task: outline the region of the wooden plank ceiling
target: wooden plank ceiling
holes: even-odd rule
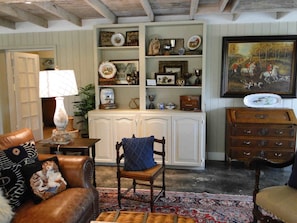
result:
[[[82,21],[90,19],[104,19],[111,23],[118,23],[119,19],[124,19],[126,18],[150,22],[156,21],[156,18],[167,17],[172,19],[172,16],[182,16],[189,20],[194,20],[197,16],[201,16],[209,14],[224,15],[228,14],[233,16],[233,20],[237,19],[241,13],[256,12],[265,12],[274,13],[276,21],[288,13],[297,9],[297,0],[0,0],[0,26],[12,29],[16,29],[16,22],[28,22],[41,27],[48,28],[49,21],[54,20],[66,20],[78,26],[82,26]]]

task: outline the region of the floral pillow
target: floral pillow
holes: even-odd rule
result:
[[[43,200],[46,200],[63,191],[66,189],[67,183],[63,177],[59,169],[58,157],[53,157],[48,159],[40,161],[36,161],[35,163],[28,165],[24,166],[22,169],[26,184],[29,189],[33,199],[34,203],[39,203]]]

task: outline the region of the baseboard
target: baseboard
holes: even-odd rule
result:
[[[223,161],[225,160],[225,153],[223,152],[207,152],[206,155],[207,155],[206,160],[210,160]]]

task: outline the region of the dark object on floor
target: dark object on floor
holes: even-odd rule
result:
[[[295,155],[289,160],[282,163],[274,163],[265,159],[259,158],[253,159],[250,165],[252,169],[255,169],[255,185],[253,195],[254,206],[253,213],[254,221],[252,221],[256,223],[259,219],[262,222],[275,222],[273,223],[286,222],[290,223],[296,222],[297,216],[296,206],[297,192],[296,188],[293,188],[294,185],[290,184],[293,176],[297,173],[297,162],[294,167],[288,185],[274,186],[264,188],[260,190],[259,187],[260,178],[261,170],[266,167],[277,168],[283,168],[289,166],[293,164],[295,160]],[[278,218],[279,220],[273,218],[260,211],[261,209],[265,210]],[[297,180],[295,178],[295,183]]]
[[[129,139],[123,139],[122,142],[116,144],[117,160],[116,158],[117,169],[118,191],[118,203],[121,208],[121,199],[134,199],[136,198],[125,196],[132,188],[134,193],[136,192],[136,185],[149,186],[151,194],[149,200],[138,200],[141,201],[150,203],[152,213],[154,209],[154,202],[160,198],[161,196],[165,197],[165,139],[155,139],[154,137],[140,138],[136,138],[133,134],[133,137]],[[144,161],[138,159],[146,156],[151,156],[152,162],[154,154],[160,156],[162,160],[161,164],[150,163],[145,162],[147,165],[143,168],[139,166],[139,163],[144,163]],[[121,192],[121,179],[123,178],[132,179],[132,184],[125,192]],[[161,173],[162,177],[162,185],[156,185],[155,183],[156,177],[157,179]],[[162,145],[162,151],[158,151],[154,150],[154,145],[158,147],[158,143]],[[154,197],[154,188],[160,189],[158,195]],[[124,167],[121,166],[121,160],[124,159]],[[131,163],[135,162],[132,168]],[[120,151],[122,147],[124,152]],[[141,149],[143,153],[141,155]],[[139,168],[136,171],[135,168]],[[129,155],[129,150],[131,152]]]

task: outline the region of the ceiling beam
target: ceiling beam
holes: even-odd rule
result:
[[[231,13],[234,13],[238,6],[239,6],[240,0],[235,0],[232,5],[231,8]]]
[[[2,12],[8,15],[15,17],[24,21],[27,21],[39,26],[46,28],[48,28],[48,21],[44,19],[27,12],[19,9],[17,8],[13,8],[9,6],[5,5],[1,5],[0,10]]]
[[[80,18],[77,16],[71,13],[51,2],[37,2],[33,4],[44,10],[59,17],[60,18],[64,19],[78,26],[82,26],[82,22]]]
[[[9,20],[4,19],[0,18],[0,26],[12,29],[16,29],[15,23]]]
[[[276,12],[276,19],[278,20],[282,18],[288,14],[290,13],[288,12]]]
[[[140,0],[140,2],[145,11],[148,16],[150,21],[153,22],[155,19],[154,13],[148,0]]]
[[[111,23],[115,23],[117,22],[117,18],[113,13],[113,12],[108,9],[100,0],[83,0],[87,3],[103,16],[111,21]]]
[[[195,16],[198,10],[199,2],[199,0],[191,0],[190,11],[190,19],[193,20],[195,19]]]
[[[236,21],[240,16],[240,14],[238,13],[234,13],[232,16],[232,21]]]
[[[229,1],[230,0],[220,0],[219,5],[219,11],[222,12],[224,11]]]

